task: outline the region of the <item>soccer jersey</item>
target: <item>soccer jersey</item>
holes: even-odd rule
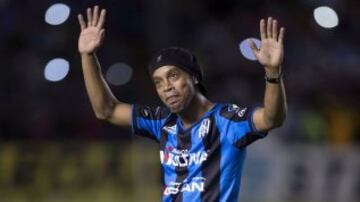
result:
[[[183,127],[181,119],[175,114],[170,112],[167,108],[133,105],[132,120],[132,125],[133,133],[150,138],[159,143],[162,178],[162,201],[170,201],[183,202],[193,201],[198,202],[203,201],[207,202],[218,201],[238,201],[242,169],[246,153],[246,146],[258,139],[266,136],[266,133],[261,133],[256,131],[252,120],[252,111],[245,107],[240,107],[234,104],[222,104],[218,103],[203,115],[201,119],[188,128]]]

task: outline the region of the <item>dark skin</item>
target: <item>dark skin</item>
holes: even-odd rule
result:
[[[185,128],[190,127],[192,123],[194,123],[206,112],[214,106],[214,104],[201,94],[197,88],[198,81],[196,77],[190,75],[181,69],[175,66],[170,65],[168,66],[163,66],[155,70],[153,74],[153,80],[158,94],[162,102],[169,108],[171,112],[178,114],[182,121]]]
[[[78,48],[81,58],[83,72],[86,89],[93,109],[97,118],[108,121],[114,124],[127,127],[131,127],[131,105],[120,101],[113,95],[101,72],[101,68],[96,55],[96,51],[101,47],[105,34],[104,26],[105,22],[106,10],[96,6],[92,9],[88,7],[87,12],[87,23],[80,13],[78,16],[81,32],[79,37]],[[188,128],[203,116],[214,104],[201,94],[196,87],[198,81],[193,77],[183,71],[179,68],[172,66],[162,66],[155,70],[152,76],[156,87],[157,92],[160,98],[169,109],[180,117],[185,127]],[[259,50],[256,46],[254,42],[250,41],[250,45],[259,63],[264,66],[265,74],[269,77],[278,77],[280,73],[284,54],[283,43],[285,28],[279,28],[277,20],[270,17],[266,22],[263,18],[260,22],[260,27],[261,45]],[[270,83],[266,82],[264,100],[264,106],[259,108],[254,112],[253,121],[256,129],[263,132],[268,131],[274,128],[281,126],[285,119],[287,108],[285,91],[283,82],[281,79],[279,83]]]

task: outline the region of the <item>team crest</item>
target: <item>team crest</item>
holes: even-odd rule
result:
[[[209,118],[203,120],[199,129],[199,138],[204,138],[206,134],[207,135],[209,132],[210,128],[210,124],[211,122]]]

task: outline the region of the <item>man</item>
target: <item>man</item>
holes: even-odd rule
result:
[[[232,104],[213,103],[205,97],[206,90],[202,84],[202,71],[194,55],[182,48],[172,47],[164,49],[157,54],[151,61],[148,69],[160,98],[166,107],[153,107],[132,105],[118,101],[111,92],[102,75],[100,66],[95,53],[102,43],[104,35],[105,10],[96,6],[92,9],[87,8],[87,24],[81,15],[78,16],[81,29],[78,46],[80,53],[86,88],[96,117],[120,126],[132,127],[134,133],[151,138],[158,142],[160,146],[160,157],[162,172],[162,201],[238,201],[241,174],[245,156],[246,146],[258,139],[265,137],[268,131],[282,125],[286,114],[286,100],[281,71],[281,65],[283,58],[283,48],[284,28],[278,29],[277,20],[270,18],[260,21],[261,45],[259,50],[251,40],[249,43],[258,61],[265,67],[265,87],[264,106],[254,109],[250,109]]]

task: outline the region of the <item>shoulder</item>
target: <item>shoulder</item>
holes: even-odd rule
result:
[[[228,120],[237,121],[243,121],[247,119],[249,115],[249,107],[239,106],[235,104],[227,103],[225,104],[221,104],[221,106],[219,108],[218,113],[217,113],[219,117],[224,118]]]

